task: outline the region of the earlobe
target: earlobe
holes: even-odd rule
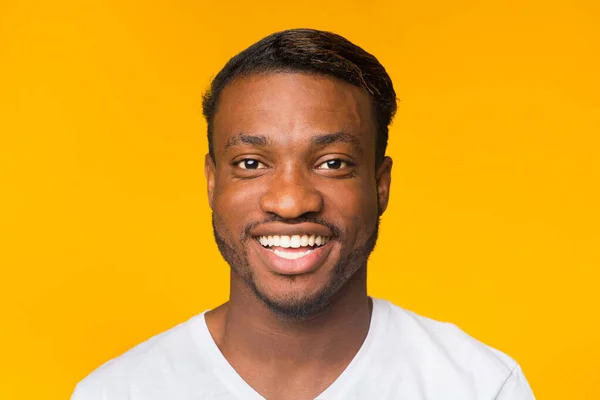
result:
[[[383,214],[387,207],[389,200],[391,181],[391,171],[393,163],[392,159],[386,155],[381,163],[378,168],[376,176],[377,182],[377,190],[379,206],[379,213],[380,217]]]
[[[206,154],[205,159],[205,175],[207,182],[207,189],[208,199],[209,205],[212,210],[213,207],[213,197],[215,182],[215,165],[213,160],[210,154]]]

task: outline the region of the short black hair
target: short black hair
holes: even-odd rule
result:
[[[209,153],[214,162],[215,158],[213,143],[213,123],[221,92],[233,79],[254,74],[286,72],[296,72],[331,76],[366,90],[372,98],[375,113],[377,134],[375,144],[376,162],[377,166],[384,158],[388,140],[389,126],[397,110],[396,95],[391,79],[385,69],[374,56],[338,34],[312,29],[291,29],[272,34],[257,42],[230,59],[212,81],[210,86],[203,98],[203,113],[207,121]]]

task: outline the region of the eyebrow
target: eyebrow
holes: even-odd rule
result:
[[[246,144],[255,147],[264,147],[270,144],[270,140],[266,136],[260,135],[251,135],[243,133],[239,133],[239,134],[229,139],[224,146],[224,151],[231,147],[238,146],[242,144]]]
[[[357,152],[362,153],[359,139],[355,136],[351,134],[343,132],[335,132],[337,133],[326,134],[320,135],[313,137],[311,141],[313,146],[324,146],[336,143],[347,143],[351,145]]]
[[[336,133],[323,134],[312,137],[311,142],[312,146],[325,146],[337,143],[348,143],[358,152],[362,153],[359,139],[354,135],[344,132],[334,132]],[[233,147],[245,144],[255,147],[265,147],[270,145],[271,141],[264,135],[251,135],[243,133],[239,133],[239,134],[229,139],[224,146],[224,150]]]

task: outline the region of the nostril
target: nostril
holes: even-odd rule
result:
[[[260,202],[260,206],[263,212],[275,214],[283,218],[289,219],[293,219],[305,214],[310,213],[320,212],[322,208],[323,200],[319,192],[305,188],[301,188],[295,187],[293,190],[286,186],[276,185],[261,197]]]

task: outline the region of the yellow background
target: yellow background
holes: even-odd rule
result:
[[[434,318],[454,322],[477,338],[512,355],[521,364],[539,400],[600,399],[599,291],[600,273],[600,7],[597,1],[282,1],[11,1],[0,4],[0,399],[68,399],[75,383],[97,366],[147,338],[227,299],[228,271],[213,242],[203,174],[203,155],[207,149],[200,105],[203,90],[229,57],[271,32],[293,27],[313,27],[339,32],[377,56],[390,72],[401,100],[388,151],[395,160],[391,203],[384,217],[380,241],[370,264],[370,293]]]

